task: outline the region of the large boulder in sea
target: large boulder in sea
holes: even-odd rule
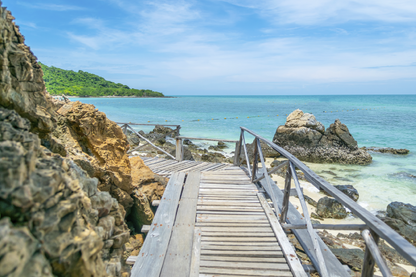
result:
[[[342,124],[338,119],[326,129],[323,124],[316,120],[315,116],[308,113],[304,113],[298,109],[293,112],[288,116],[285,124],[278,127],[272,141],[303,161],[323,163],[359,164],[363,165],[371,163],[372,160],[371,155],[364,150],[358,148],[357,143],[350,133],[346,125]]]

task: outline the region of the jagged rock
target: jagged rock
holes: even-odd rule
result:
[[[102,192],[97,189],[98,180],[90,177],[72,161],[52,153],[41,145],[38,136],[29,132],[30,122],[20,117],[16,112],[0,108],[0,246],[0,276],[34,276],[35,272],[40,272],[39,276],[105,276],[106,269],[114,262],[121,264],[121,255],[112,257],[112,263],[101,256],[104,250],[104,240],[118,241],[118,245],[107,246],[111,252],[128,240],[129,231],[124,221],[124,209],[106,192]],[[82,256],[78,250],[82,248]]]
[[[127,128],[126,136],[128,141],[130,145],[130,148],[133,149],[135,147],[139,146],[141,141],[140,140],[140,139],[135,133],[128,129]]]
[[[317,204],[316,213],[320,216],[324,218],[329,218],[342,219],[348,216],[346,210],[341,203],[340,203],[335,199],[327,197],[324,197],[320,199],[319,200]]]
[[[214,146],[212,145],[208,147],[209,150],[220,151],[221,151],[226,148],[229,147],[223,142],[219,141],[217,144],[217,145]]]
[[[132,167],[132,180],[134,188],[132,211],[129,216],[136,232],[140,232],[142,226],[151,223],[154,217],[154,214],[151,207],[152,200],[160,200],[167,185],[167,178],[165,178],[153,173],[144,163],[140,157],[132,157],[130,160]]]
[[[172,138],[175,138],[176,136],[176,132],[172,132],[174,131],[174,129],[167,127],[165,127],[161,125],[156,125],[154,129],[148,133],[151,134],[161,134],[166,136],[167,135],[170,133],[172,134],[168,135]]]
[[[317,203],[318,204],[315,200],[310,197],[306,195],[304,195],[304,198],[307,203],[314,207],[317,207]]]
[[[401,202],[393,202],[388,205],[387,210],[386,216],[378,215],[384,222],[400,234],[410,242],[416,245],[416,207],[410,204],[406,204]]]
[[[352,270],[357,271],[361,271],[362,267],[362,263],[364,259],[364,251],[360,249],[351,249],[335,248],[331,248],[331,250],[338,260],[340,260],[342,264],[345,264],[349,266]]]
[[[388,205],[387,210],[387,216],[392,218],[401,220],[405,223],[411,226],[415,226],[416,228],[416,206],[410,205],[412,204],[407,204],[400,202],[393,202]]]
[[[374,152],[386,153],[398,155],[404,155],[409,154],[410,151],[407,149],[396,149],[388,147],[382,148],[384,147],[362,147],[363,150]]]
[[[39,133],[50,132],[54,127],[52,119],[54,114],[54,106],[51,99],[45,88],[41,66],[37,63],[37,59],[32,52],[29,47],[24,44],[25,40],[18,27],[13,22],[14,18],[9,11],[4,8],[0,10],[0,24],[1,32],[0,37],[1,41],[0,50],[1,54],[0,59],[1,68],[0,77],[0,106],[15,110],[26,118],[30,120],[32,129]]]
[[[262,141],[260,143],[264,159],[265,158],[277,158],[281,156],[279,152],[276,151],[267,144]],[[252,164],[254,155],[254,143],[247,143],[246,145],[248,157],[251,164]],[[243,146],[241,148],[240,157],[240,161],[241,165],[246,163],[246,159]]]
[[[359,194],[357,190],[351,185],[336,185],[333,187],[335,187],[356,202],[359,198]]]
[[[338,119],[325,131],[324,125],[317,121],[314,115],[308,113],[304,113],[298,109],[291,113],[287,118],[285,125],[279,126],[277,129],[273,139],[273,142],[287,150],[301,160],[310,162],[327,163],[358,164],[369,164],[373,158],[363,149],[359,149],[356,142],[350,133],[346,125],[342,124]]]

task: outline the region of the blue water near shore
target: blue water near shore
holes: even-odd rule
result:
[[[310,165],[314,170],[333,184],[353,184],[360,193],[359,203],[372,211],[384,210],[391,201],[400,201],[416,205],[416,140],[416,95],[385,95],[381,96],[367,95],[353,96],[343,95],[339,96],[179,96],[175,98],[78,98],[81,102],[93,104],[101,111],[105,112],[111,120],[122,122],[177,124],[182,125],[181,134],[187,136],[232,139],[238,140],[241,126],[248,128],[271,140],[277,127],[285,123],[287,115],[297,108],[312,114],[327,127],[337,119],[348,126],[349,130],[360,146],[369,146],[403,148],[409,149],[411,153],[405,156],[373,153],[373,163],[367,166],[345,165]],[[322,172],[324,170],[332,171],[335,175]]]

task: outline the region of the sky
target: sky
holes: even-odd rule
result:
[[[202,0],[177,0],[173,1],[157,0],[2,0],[3,4],[17,17],[15,21],[38,60],[47,65],[75,71],[81,70],[97,74],[111,81],[124,84],[136,89],[150,89],[162,92],[166,95],[233,95],[366,94],[416,94],[416,2],[412,0]]]

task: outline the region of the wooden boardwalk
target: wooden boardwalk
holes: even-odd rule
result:
[[[208,171],[217,171],[227,169],[238,169],[239,167],[234,166],[230,164],[218,163],[203,162],[191,161],[187,160],[179,162],[178,161],[169,159],[142,157],[145,164],[155,173],[164,176],[170,176],[174,172],[186,172],[184,173],[199,171],[203,172]]]
[[[189,276],[193,277],[224,276],[230,277],[243,276],[307,276],[304,270],[274,213],[266,200],[264,195],[250,179],[244,170],[238,167],[230,165],[222,170],[216,171],[205,167],[205,172],[191,171],[187,175],[183,172],[176,172],[172,174],[143,246],[138,256],[133,258],[135,262],[132,271],[132,276],[140,277],[165,276],[176,277]],[[148,161],[149,166],[153,165]]]

